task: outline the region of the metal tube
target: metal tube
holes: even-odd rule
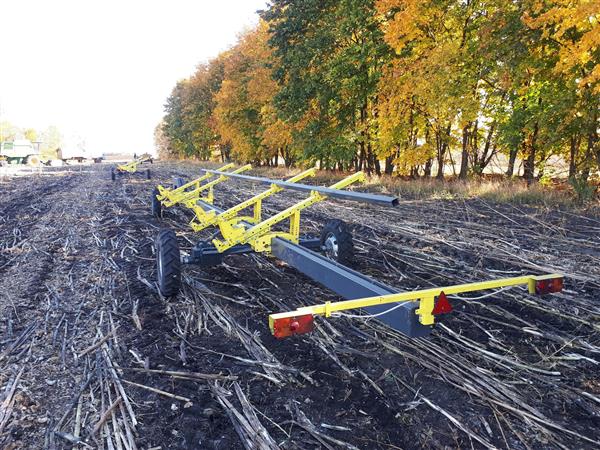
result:
[[[280,238],[272,238],[272,254],[305,275],[335,292],[339,295],[348,300],[371,296],[395,294],[398,290],[331,260],[309,249]],[[406,303],[376,319],[410,337],[424,337],[430,334],[432,327],[421,324],[415,311],[418,306],[412,303]],[[391,305],[376,305],[363,308],[368,314],[375,314],[383,312],[391,308]],[[207,210],[213,210],[218,214],[223,213],[222,209],[200,200],[198,204]]]
[[[347,267],[330,260],[315,252],[280,238],[273,238],[272,243],[272,255],[284,261],[294,268],[348,300],[360,299],[365,296],[398,294],[398,290],[370,278]],[[379,316],[378,320],[412,338],[428,336],[433,328],[421,324],[415,311],[418,306],[413,303],[405,303],[397,308]],[[369,314],[377,314],[391,309],[395,305],[383,304],[361,308]]]
[[[347,191],[318,186],[314,186],[303,184],[270,179],[268,178],[214,171],[209,169],[200,169],[208,173],[218,173],[228,177],[266,184],[273,184],[283,188],[299,191],[309,192],[314,191],[318,192],[330,198],[334,198],[381,205],[390,207],[394,207],[398,205],[398,199],[395,197],[359,192]]]

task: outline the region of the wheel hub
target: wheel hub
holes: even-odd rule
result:
[[[331,259],[337,260],[338,256],[338,243],[336,238],[333,233],[329,233],[326,237],[324,242],[325,250],[326,255]]]

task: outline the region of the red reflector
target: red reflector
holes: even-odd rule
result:
[[[435,315],[450,313],[453,309],[444,292],[441,292],[435,305],[432,311],[432,314]]]
[[[536,294],[541,295],[558,292],[562,291],[563,285],[563,277],[559,278],[547,279],[539,280],[535,281],[535,290]]]
[[[314,330],[313,314],[277,319],[274,320],[273,325],[273,334],[275,337],[280,339],[286,337],[298,334],[303,334],[308,333]]]

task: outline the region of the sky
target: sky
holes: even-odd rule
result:
[[[66,140],[83,140],[91,153],[119,152],[140,153],[154,151],[153,132],[162,117],[165,101],[177,81],[191,75],[198,64],[206,61],[234,44],[239,33],[258,22],[257,10],[266,8],[266,0],[107,0],[97,1],[67,0],[0,0],[0,120],[7,120],[16,126],[43,130],[50,125],[57,126]]]

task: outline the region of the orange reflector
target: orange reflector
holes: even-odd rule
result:
[[[314,330],[313,314],[277,319],[273,320],[273,335],[279,339],[294,335],[308,333]]]
[[[538,280],[535,283],[535,293],[539,295],[549,294],[550,293],[554,293],[562,291],[563,285],[563,277],[558,278]]]
[[[438,315],[443,314],[450,313],[453,309],[444,292],[441,292],[435,305],[432,311],[432,315]]]

